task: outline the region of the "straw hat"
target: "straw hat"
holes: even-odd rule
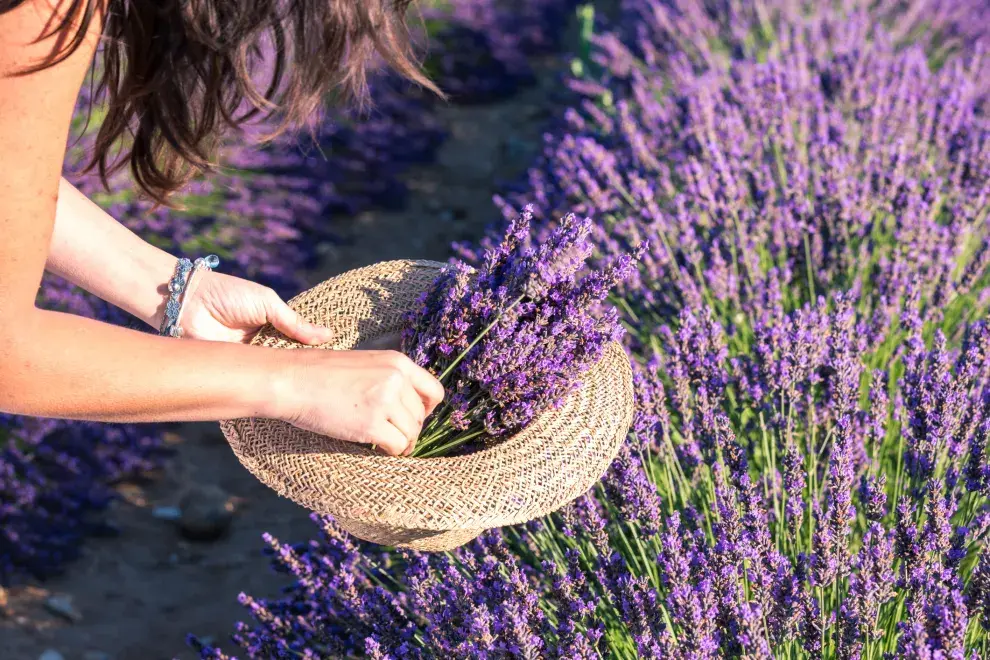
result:
[[[588,490],[603,475],[626,436],[633,414],[632,375],[628,358],[620,344],[609,344],[600,362],[588,373],[581,388],[569,395],[561,408],[545,412],[523,431],[491,447],[466,456],[426,458],[392,457],[379,454],[369,446],[346,442],[302,430],[282,421],[255,418],[224,421],[219,424],[238,459],[258,479],[282,495],[316,512],[332,515],[343,528],[359,538],[381,544],[430,551],[450,550],[470,541],[486,529],[525,522],[549,514]],[[268,324],[258,333],[252,344],[289,349],[352,349],[358,344],[400,330],[404,313],[414,305],[418,295],[432,284],[442,264],[428,261],[391,261],[352,271],[324,282],[290,300],[288,304],[306,319],[335,329],[335,340],[318,348],[306,347],[287,338]]]

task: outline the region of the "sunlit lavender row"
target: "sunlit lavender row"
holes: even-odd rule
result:
[[[627,0],[615,24],[597,23],[594,47],[570,85],[586,98],[567,113],[569,130],[551,140],[525,183],[498,201],[510,219],[525,201],[534,203],[547,229],[570,210],[595,218],[598,257],[605,259],[648,241],[639,273],[616,297],[636,374],[637,414],[627,444],[599,487],[553,516],[521,527],[490,532],[463,549],[443,555],[386,552],[360,543],[323,518],[319,539],[296,545],[266,536],[276,567],[294,580],[279,600],[240,596],[251,617],[232,637],[241,657],[503,658],[981,658],[990,654],[990,556],[983,552],[989,525],[990,329],[984,319],[990,300],[990,128],[985,41],[990,18],[967,2],[843,3],[841,10],[820,3]],[[461,257],[481,259],[482,247],[459,246]],[[229,657],[217,649],[203,648],[203,658]]]

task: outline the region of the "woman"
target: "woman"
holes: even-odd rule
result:
[[[257,284],[203,269],[189,276],[177,269],[177,259],[138,238],[60,177],[75,100],[95,54],[106,85],[109,111],[100,129],[91,166],[113,169],[119,137],[133,136],[124,157],[139,188],[162,204],[192,176],[211,167],[218,133],[244,119],[243,107],[279,111],[285,125],[306,118],[332,91],[343,100],[362,100],[367,63],[377,56],[407,78],[434,89],[413,63],[403,17],[407,0],[0,0],[0,411],[26,415],[112,422],[201,421],[254,416],[280,419],[308,430],[355,442],[372,443],[391,455],[411,453],[425,418],[443,398],[443,388],[433,376],[396,351],[284,351],[245,344],[266,321],[296,340],[315,345],[330,340],[329,331],[303,321],[272,291]],[[43,270],[48,269],[160,329],[173,277],[182,301],[178,324],[183,339],[152,335],[34,306]],[[260,93],[252,83],[259,43],[275,44],[271,81]]]

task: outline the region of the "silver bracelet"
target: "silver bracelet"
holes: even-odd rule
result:
[[[179,337],[183,334],[178,322],[184,301],[184,293],[195,272],[204,269],[211,270],[219,265],[219,257],[211,254],[204,258],[197,258],[194,263],[185,258],[180,258],[177,263],[175,272],[168,284],[169,295],[165,307],[165,311],[159,332],[161,336]]]

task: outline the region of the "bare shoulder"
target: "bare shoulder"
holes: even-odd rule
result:
[[[0,235],[5,236],[0,251],[0,307],[32,306],[45,263],[54,220],[58,188],[71,120],[79,90],[92,59],[101,34],[102,12],[95,15],[88,12],[90,4],[104,0],[0,0],[0,8],[7,8],[0,15],[0,165]]]
[[[80,62],[84,66],[91,61],[102,30],[104,0],[0,0],[0,78],[8,78],[64,57],[66,66],[51,66],[52,72],[78,69]]]
[[[36,167],[49,174],[54,167],[59,173],[76,98],[94,54],[101,33],[102,11],[96,16],[87,10],[104,0],[24,0],[20,3],[0,0],[0,6],[11,5],[10,9],[0,14],[0,160],[22,164],[15,170],[31,180],[0,180],[0,187],[24,185],[29,189],[41,179],[51,184],[50,177],[41,173]]]

